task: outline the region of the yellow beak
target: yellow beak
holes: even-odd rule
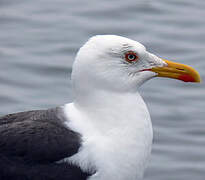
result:
[[[167,64],[167,66],[163,67],[155,67],[151,69],[150,70],[156,73],[158,77],[165,77],[177,79],[181,80],[185,82],[195,82],[199,83],[201,81],[199,73],[191,67],[183,64],[172,62],[173,61],[164,60]]]

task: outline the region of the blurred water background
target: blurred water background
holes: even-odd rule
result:
[[[93,0],[37,0],[33,1],[23,0],[0,0],[0,115],[13,112],[54,107],[72,101],[72,97],[70,77],[72,65],[76,53],[81,45],[90,37],[97,34],[116,34],[137,40],[145,45],[149,51],[161,57],[190,65],[199,71],[201,77],[205,80],[205,0],[199,0],[195,1],[191,0],[120,0],[116,1],[112,0],[97,1]],[[153,123],[154,131],[154,142],[151,160],[145,175],[145,180],[205,180],[205,83],[198,84],[184,83],[176,80],[155,78],[146,83],[140,90],[149,108]]]

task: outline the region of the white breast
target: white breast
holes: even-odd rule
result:
[[[151,151],[152,140],[153,136],[152,131],[152,125],[150,119],[149,113],[145,104],[139,94],[113,94],[112,96],[108,95],[113,98],[105,101],[105,95],[99,97],[103,99],[98,99],[98,103],[91,100],[87,106],[84,103],[83,107],[76,102],[65,105],[65,112],[68,119],[66,123],[67,126],[82,135],[83,142],[79,152],[71,157],[66,159],[67,162],[80,166],[82,170],[89,172],[97,171],[94,175],[89,178],[89,180],[115,180],[113,179],[122,180],[137,180],[143,178],[144,169],[146,168],[148,159]]]

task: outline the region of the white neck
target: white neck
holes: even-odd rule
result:
[[[89,96],[86,96],[78,98],[73,103],[65,105],[65,112],[69,120],[68,120],[67,125],[72,129],[80,133],[83,139],[83,146],[77,154],[67,159],[71,162],[78,165],[87,172],[94,169],[98,172],[89,178],[91,180],[111,180],[115,179],[122,180],[126,179],[133,180],[141,179],[143,175],[151,149],[152,139],[152,127],[149,114],[146,106],[141,96],[137,93],[121,93],[102,91],[98,91]]]

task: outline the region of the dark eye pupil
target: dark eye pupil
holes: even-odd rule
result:
[[[128,56],[129,60],[133,60],[137,57],[135,55],[131,54],[129,55]]]

